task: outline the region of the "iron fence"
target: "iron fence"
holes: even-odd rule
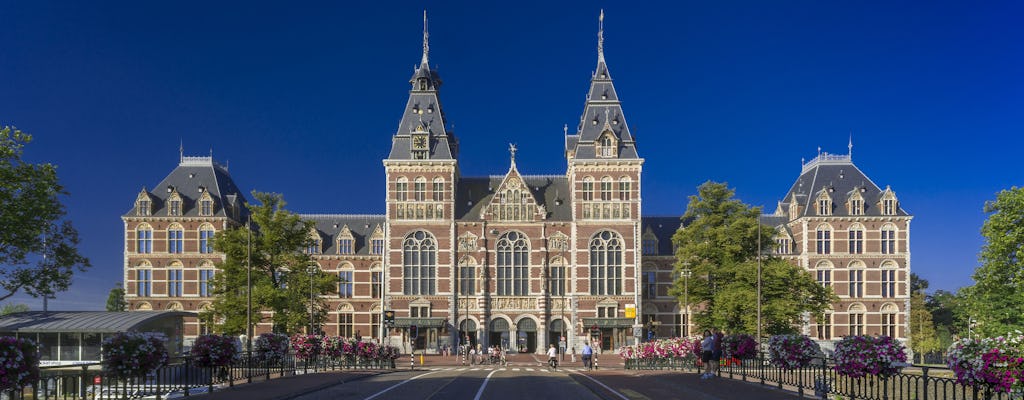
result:
[[[40,379],[35,383],[21,390],[11,390],[0,393],[0,400],[61,400],[80,399],[97,400],[150,399],[157,400],[181,398],[212,391],[216,389],[293,375],[347,369],[395,369],[394,360],[361,360],[354,358],[338,358],[324,357],[302,360],[289,353],[281,361],[271,362],[257,359],[244,352],[234,364],[221,367],[200,367],[193,364],[191,357],[173,357],[167,364],[144,376],[124,378],[105,373],[99,363],[90,363],[67,366],[41,367]]]

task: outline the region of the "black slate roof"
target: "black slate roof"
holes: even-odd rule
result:
[[[642,235],[647,234],[649,231],[655,234],[658,240],[658,256],[670,256],[674,255],[672,243],[672,237],[676,232],[683,225],[680,216],[652,216],[641,218],[641,229]]]
[[[322,254],[329,255],[338,254],[337,240],[344,227],[347,225],[354,238],[354,255],[370,255],[370,238],[376,228],[384,229],[385,221],[385,215],[357,215],[335,214],[298,214],[303,220],[314,221],[316,229],[322,238]]]
[[[845,155],[833,155],[824,153],[804,165],[801,174],[782,200],[784,206],[788,207],[794,198],[804,207],[800,216],[817,216],[814,202],[822,191],[827,191],[833,202],[832,216],[848,216],[849,212],[845,205],[850,195],[858,191],[864,200],[864,216],[877,216],[882,215],[879,203],[884,191],[852,163],[852,157]],[[898,204],[896,216],[905,216],[910,215]]]
[[[438,74],[430,69],[429,65],[424,61],[415,70],[410,82],[413,86],[406,106],[403,110],[402,116],[398,129],[393,137],[392,147],[388,157],[389,160],[413,160],[411,149],[411,133],[419,129],[429,133],[429,160],[453,160],[457,155],[457,142],[454,136],[446,129],[446,119],[440,103],[438,92],[441,82]],[[422,79],[428,83],[425,89],[419,88],[418,83]]]
[[[247,213],[245,196],[236,185],[230,175],[227,168],[217,163],[210,157],[182,157],[177,167],[151,190],[147,190],[152,200],[152,216],[168,216],[167,201],[173,190],[177,191],[182,200],[182,217],[199,216],[199,200],[204,190],[209,192],[214,201],[213,216],[235,218],[240,221],[246,218]],[[134,201],[132,207],[123,217],[137,217]]]
[[[570,190],[567,177],[559,175],[521,175],[523,182],[530,190],[539,205],[543,205],[547,213],[547,220],[562,221],[570,221],[572,217],[569,201]],[[505,177],[501,174],[487,177],[464,177],[460,179],[456,193],[455,216],[457,220],[481,220],[481,210],[488,204]]]
[[[585,107],[575,134],[570,136],[566,143],[567,146],[574,145],[576,159],[593,159],[598,158],[596,153],[595,142],[606,129],[610,129],[619,140],[618,159],[638,159],[635,141],[629,129],[623,114],[621,103],[615,89],[606,63],[602,56],[598,62],[597,69],[592,77]]]

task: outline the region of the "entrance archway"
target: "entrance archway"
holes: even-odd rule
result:
[[[520,320],[517,325],[517,346],[520,352],[532,353],[536,351],[537,343],[537,329],[536,322],[532,319],[527,317]]]
[[[548,327],[548,344],[554,344],[556,348],[560,348],[560,342],[565,335],[567,335],[566,327],[563,320],[559,319],[556,319],[551,321]]]
[[[499,345],[504,349],[508,349],[510,344],[509,337],[509,324],[508,320],[501,318],[496,318],[491,321],[490,325],[489,346]]]
[[[468,343],[471,347],[475,347],[478,342],[477,335],[477,327],[475,321],[467,319],[460,322],[460,337],[459,341],[460,345],[465,345]]]

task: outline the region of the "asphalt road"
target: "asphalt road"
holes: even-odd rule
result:
[[[429,370],[404,371],[385,374],[331,387],[295,398],[299,400],[340,399],[375,400],[398,399],[404,400],[419,399],[453,400],[460,399],[482,400],[561,399],[597,400],[607,398],[619,398],[613,394],[609,397],[599,396],[594,392],[602,390],[588,378],[569,369],[550,371],[545,368],[532,367],[482,368],[460,367],[448,367]]]

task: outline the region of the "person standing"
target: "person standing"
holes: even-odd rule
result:
[[[703,364],[704,372],[701,376],[701,379],[707,379],[713,376],[713,368],[712,363],[714,344],[714,337],[711,330],[705,330],[701,344],[701,361]]]
[[[589,343],[585,343],[582,349],[581,354],[584,367],[589,369],[592,368],[592,364],[593,350]]]
[[[720,368],[720,362],[722,358],[723,352],[723,342],[724,335],[720,328],[716,328],[713,337],[713,351],[712,355],[713,363],[713,372],[712,376],[717,375]]]

